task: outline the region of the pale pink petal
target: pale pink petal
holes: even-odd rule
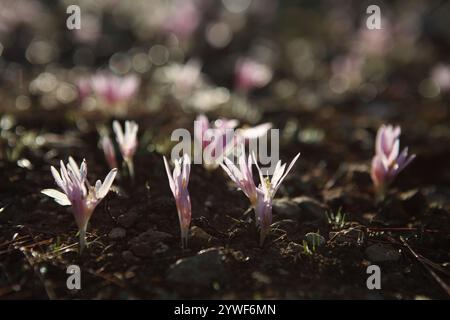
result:
[[[111,187],[117,173],[117,169],[115,168],[116,169],[112,169],[105,178],[104,182],[102,183],[100,188],[98,189],[96,193],[96,197],[99,199],[101,199],[105,197],[109,191],[109,190]]]
[[[52,198],[59,204],[63,206],[68,206],[72,204],[67,196],[67,195],[57,190],[53,189],[45,189],[40,192]]]

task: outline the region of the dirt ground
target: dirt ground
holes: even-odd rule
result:
[[[31,164],[25,168],[2,160],[0,256],[2,273],[0,285],[2,298],[58,298],[277,298],[288,299],[332,298],[389,299],[408,298],[449,298],[444,288],[448,282],[449,240],[449,173],[446,169],[450,160],[449,135],[421,135],[414,130],[419,125],[403,118],[404,110],[397,108],[392,120],[402,117],[403,141],[418,157],[400,176],[383,203],[374,203],[368,167],[376,127],[370,118],[349,112],[350,105],[309,113],[291,113],[289,118],[324,132],[325,138],[318,144],[291,143],[288,139],[281,147],[282,160],[289,161],[298,150],[303,154],[280,191],[274,205],[274,227],[263,248],[258,246],[258,238],[246,198],[236,190],[221,170],[207,171],[200,165],[193,166],[189,187],[192,200],[193,216],[189,249],[181,250],[176,208],[169,188],[160,152],[140,150],[135,160],[137,179],[133,185],[125,176],[117,181],[113,190],[94,212],[88,231],[89,248],[81,258],[77,253],[77,231],[71,212],[39,193],[42,189],[54,186],[49,167],[70,155],[79,160],[85,157],[89,166],[89,180],[101,179],[107,172],[107,166],[97,145],[97,134],[93,126],[86,126],[84,133],[73,130],[57,116],[37,115],[31,119],[17,117],[17,122],[9,131],[16,129],[34,131],[33,123],[44,129],[39,134],[53,132],[53,144],[26,151],[24,156]],[[144,120],[139,116],[141,127],[164,135],[174,125],[168,115],[153,115]],[[82,290],[71,291],[66,288],[66,267],[72,264],[78,264],[82,271]],[[372,263],[381,267],[382,290],[368,290],[366,269]],[[318,232],[327,242],[310,253],[302,244],[307,232]],[[409,113],[414,118],[427,119],[428,113],[439,114],[443,107],[438,104]],[[286,122],[286,113],[270,114],[271,121]],[[448,114],[442,111],[442,118],[430,119],[431,123],[448,121]],[[330,221],[330,214],[345,213],[345,219]],[[422,130],[426,132],[428,123],[424,121]],[[185,118],[187,129],[192,129]]]
[[[384,29],[374,34],[365,29],[366,3],[361,1],[283,1],[274,9],[266,0],[255,1],[247,10],[223,5],[234,1],[192,1],[199,12],[199,23],[191,34],[174,34],[146,19],[167,13],[149,1],[135,1],[88,5],[81,8],[100,20],[100,30],[84,35],[66,30],[66,2],[26,1],[10,28],[0,22],[0,299],[410,299],[450,299],[450,79],[448,20],[450,6],[444,1],[380,1]],[[278,191],[273,206],[273,226],[262,248],[248,201],[220,168],[209,172],[200,165],[193,165],[188,186],[192,202],[192,220],[188,249],[181,249],[177,212],[164,168],[163,155],[170,155],[170,135],[175,128],[187,128],[192,134],[194,118],[203,112],[212,120],[223,117],[240,119],[241,126],[269,122],[280,131],[280,158],[287,163],[300,151],[301,156]],[[88,226],[88,249],[79,257],[77,228],[71,211],[39,192],[56,187],[49,168],[72,155],[78,163],[86,158],[90,183],[105,177],[109,169],[98,143],[100,129],[109,128],[114,120],[135,120],[139,125],[139,145],[135,158],[136,181],[132,182],[124,173],[117,177],[110,192],[97,207]],[[121,117],[106,115],[88,103],[82,104],[75,85],[77,78],[107,69],[121,75],[138,73],[141,83],[136,97]],[[387,123],[402,126],[401,145],[418,156],[396,179],[383,202],[376,202],[369,172],[377,129]],[[243,93],[235,83],[236,61],[253,55],[265,61],[272,71],[270,82]],[[183,65],[191,59],[200,59],[202,79],[196,79],[186,96],[174,94],[172,84],[162,84],[157,74],[173,63]],[[67,267],[78,264],[81,271],[81,290],[67,290]],[[381,289],[368,290],[368,266],[377,264],[381,272]],[[226,100],[206,110],[190,102],[223,100],[224,91]],[[320,246],[310,244],[311,233],[316,233]],[[223,37],[207,36],[211,29]],[[0,1],[0,13],[8,1]],[[432,76],[436,67],[442,74]],[[181,77],[182,84],[193,79]]]

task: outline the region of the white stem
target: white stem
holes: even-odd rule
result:
[[[125,160],[128,170],[130,176],[132,181],[134,182],[134,167],[133,160],[130,158]]]

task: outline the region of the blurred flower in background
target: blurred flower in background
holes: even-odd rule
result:
[[[194,0],[172,0],[170,4],[165,16],[164,23],[163,21],[162,29],[167,32],[172,32],[180,39],[185,39],[192,35],[193,32],[195,31],[199,24],[201,19],[201,13],[199,8]]]
[[[183,98],[192,94],[194,90],[200,88],[203,84],[202,76],[201,71],[201,64],[199,60],[195,59],[191,59],[185,64],[173,63],[162,69],[163,70],[162,81],[167,83],[172,86],[172,92],[175,96],[179,98]]]
[[[434,83],[438,86],[441,92],[446,92],[450,91],[450,65],[438,64],[432,69],[431,74],[431,78]]]
[[[387,94],[403,97],[409,92],[419,93],[423,99],[438,99],[450,88],[445,49],[434,39],[445,39],[441,25],[446,23],[445,15],[437,15],[425,0],[401,5],[397,1],[381,6],[382,17],[381,30],[366,29],[366,8],[357,1],[302,3],[297,4],[272,0],[183,0],[128,1],[108,0],[96,1],[78,0],[53,3],[37,0],[5,0],[0,2],[0,80],[8,85],[0,90],[11,90],[21,110],[28,108],[54,109],[64,106],[78,110],[80,100],[85,110],[100,110],[106,114],[124,117],[130,112],[155,112],[168,105],[184,112],[204,113],[213,111],[220,115],[256,123],[268,111],[291,109],[316,110],[328,102],[332,105],[354,99],[367,104]],[[81,9],[81,30],[66,30],[67,5],[79,5]],[[425,76],[418,71],[422,66],[431,73]]]
[[[42,13],[42,8],[39,2],[34,0],[2,0],[0,3],[0,40],[14,31],[14,28],[18,27],[21,25],[26,25],[33,26],[37,19]]]
[[[272,71],[270,67],[264,64],[250,58],[240,58],[236,63],[235,74],[236,72],[236,85],[237,89],[242,91],[247,92],[255,88],[259,88],[263,87],[269,83],[272,77]]]
[[[97,100],[97,106],[103,111],[108,114],[121,115],[126,114],[128,105],[137,93],[140,83],[140,79],[135,75],[128,75],[124,77],[120,77],[110,73],[100,72],[88,78],[82,78],[78,79],[77,84],[79,94],[79,98],[83,101],[92,93]]]

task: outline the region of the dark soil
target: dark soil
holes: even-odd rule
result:
[[[0,161],[2,170],[0,228],[0,252],[1,260],[0,297],[9,299],[28,298],[299,298],[448,298],[444,284],[448,282],[450,197],[448,164],[450,160],[448,137],[420,136],[407,119],[402,121],[403,143],[419,156],[401,175],[384,202],[375,205],[368,169],[376,125],[368,118],[350,113],[346,108],[325,108],[319,112],[291,113],[290,117],[307,126],[322,129],[326,138],[319,144],[284,143],[281,147],[282,160],[289,161],[296,152],[301,151],[302,156],[276,197],[293,199],[302,195],[317,200],[321,209],[314,216],[307,207],[289,214],[284,207],[274,209],[274,227],[263,248],[258,246],[258,235],[252,219],[252,213],[244,215],[248,207],[247,199],[234,188],[221,170],[209,172],[199,165],[193,166],[189,186],[193,210],[192,232],[188,249],[181,250],[177,213],[163,166],[162,155],[155,151],[149,152],[142,146],[135,159],[137,177],[133,185],[125,175],[116,181],[114,189],[95,210],[88,229],[89,248],[81,258],[77,252],[77,231],[71,212],[40,193],[43,188],[55,187],[49,168],[71,155],[79,161],[85,157],[88,163],[90,181],[103,178],[108,171],[101,151],[97,146],[97,133],[92,125],[78,134],[72,123],[63,123],[57,115],[40,117],[39,127],[60,134],[59,145],[45,145],[24,155],[32,164],[31,170],[6,161]],[[186,274],[186,278],[172,275],[174,264],[180,259],[198,256],[200,251],[216,247],[215,254],[203,261],[204,267],[192,270],[194,276]],[[160,132],[161,137],[173,126],[163,114],[138,119],[143,131]],[[397,250],[400,254],[392,261],[371,262],[366,250],[375,244],[384,244],[383,250]],[[80,265],[82,272],[82,290],[72,292],[66,288],[66,268],[72,264]],[[378,264],[382,272],[382,290],[368,290],[366,269],[369,264]],[[318,232],[328,241],[309,254],[302,245],[307,232]],[[346,214],[343,225],[327,221],[325,213],[336,213],[340,210]],[[108,234],[115,228],[123,228],[127,233],[122,239],[111,239]],[[15,128],[34,129],[24,116],[22,124],[19,116]],[[271,115],[270,120],[277,119],[282,127],[286,117],[281,113]],[[430,105],[424,112],[438,113],[440,105]],[[77,147],[69,143],[68,132],[78,140]],[[210,263],[221,267],[215,270],[207,269]],[[441,118],[433,121],[448,121],[448,113]],[[408,247],[422,257],[417,258]],[[186,270],[190,271],[188,259]]]
[[[240,15],[225,8],[222,1],[193,1],[201,4],[199,25],[189,36],[177,38],[147,18],[166,14],[150,1],[104,1],[83,1],[83,11],[95,15],[93,34],[99,37],[88,43],[66,28],[66,2],[58,1],[0,1],[0,13],[6,5],[21,3],[8,23],[0,22],[0,299],[174,299],[179,298],[236,299],[448,299],[450,295],[450,83],[450,39],[449,32],[450,2],[441,1],[380,1],[384,29],[372,34],[366,28],[367,7],[371,1],[252,1],[252,8]],[[275,197],[273,227],[263,247],[258,244],[259,236],[246,197],[238,191],[221,169],[209,172],[199,165],[193,165],[189,186],[193,216],[188,249],[181,249],[180,232],[175,202],[170,191],[162,157],[170,153],[170,135],[176,127],[192,131],[194,118],[205,109],[172,93],[172,87],[154,76],[170,63],[184,64],[193,58],[201,60],[203,79],[191,94],[220,88],[229,93],[228,102],[216,104],[206,113],[211,121],[221,117],[238,118],[243,126],[269,122],[280,131],[280,159],[288,163],[298,152],[302,154]],[[49,168],[73,155],[77,162],[87,159],[89,182],[104,178],[109,170],[98,144],[100,127],[111,128],[112,121],[89,104],[77,101],[75,82],[80,77],[108,69],[117,74],[137,73],[141,80],[139,91],[122,120],[135,120],[139,125],[139,148],[135,157],[136,182],[132,183],[125,173],[115,180],[113,188],[95,210],[88,228],[88,249],[79,257],[77,228],[70,209],[60,206],[40,191],[56,187]],[[402,126],[401,145],[418,156],[396,179],[385,200],[377,204],[369,173],[376,133],[382,123]],[[246,93],[237,90],[234,79],[236,62],[243,57],[258,58],[274,71],[270,83]],[[74,264],[81,268],[82,290],[67,290],[67,267]],[[381,270],[381,290],[368,290],[368,265],[378,265]],[[211,26],[219,26],[219,34],[232,37],[222,48],[205,37]],[[319,233],[325,241],[317,248],[305,243],[307,233]],[[448,75],[436,80],[432,70],[440,66]]]

